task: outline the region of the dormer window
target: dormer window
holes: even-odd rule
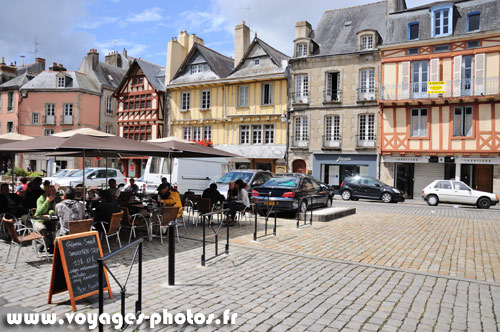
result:
[[[373,39],[373,35],[364,35],[362,36],[361,37],[361,42],[360,47],[361,45],[361,50],[369,50],[373,49],[374,45]]]
[[[307,46],[307,44],[305,43],[298,43],[296,49],[296,57],[304,57],[308,55]]]
[[[64,88],[65,86],[65,77],[63,76],[59,76],[57,82],[57,87],[60,88]]]
[[[479,31],[480,29],[480,12],[476,11],[477,12],[471,12],[467,14],[467,32]]]
[[[453,12],[453,4],[447,4],[445,5],[441,5],[435,6],[431,8],[431,31],[432,37],[437,37],[448,36],[452,34]]]
[[[419,22],[412,22],[408,24],[408,40],[418,40],[419,36]]]
[[[192,65],[191,66],[191,74],[201,73],[202,72],[206,71],[207,67],[207,65],[205,64],[194,64]]]

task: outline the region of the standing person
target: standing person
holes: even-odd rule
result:
[[[139,188],[137,184],[135,184],[135,180],[132,178],[131,177],[129,181],[130,185],[124,190],[127,192],[131,192],[135,195],[139,192]]]
[[[40,196],[44,194],[44,190],[41,188],[42,182],[42,178],[38,177],[34,178],[30,183],[28,183],[26,191],[24,197],[24,206],[25,210],[29,211],[30,210],[37,207],[37,201]]]
[[[64,190],[63,201],[55,205],[55,214],[59,217],[59,221],[60,227],[56,235],[57,236],[63,236],[69,233],[68,221],[79,220],[84,219],[85,213],[85,209],[82,203],[75,200],[75,192],[73,188],[69,187]]]
[[[12,214],[17,217],[21,216],[23,211],[22,204],[23,202],[20,196],[10,192],[9,188],[9,184],[3,183],[0,188],[0,213],[8,213]]]
[[[31,167],[29,163],[27,166],[27,170],[26,168],[27,172],[31,173],[32,172],[32,168]]]
[[[211,202],[210,200],[212,206],[219,203],[223,204],[225,199],[223,195],[217,190],[217,186],[216,183],[212,183],[209,187],[203,191],[202,198],[210,198]]]
[[[170,183],[167,183],[165,187],[162,191],[163,192],[163,196],[167,198],[163,199],[158,198],[159,203],[164,205],[165,206],[170,206],[179,207],[179,212],[178,210],[177,218],[181,217],[183,213],[182,204],[180,197],[180,195],[177,190],[171,187]]]
[[[20,180],[20,185],[17,187],[16,192],[19,196],[25,195],[24,194],[26,190],[28,185],[27,184],[27,179],[25,177],[21,177]]]
[[[235,220],[236,212],[239,211],[244,210],[245,208],[250,206],[250,202],[247,189],[246,191],[247,184],[242,181],[244,180],[238,179],[235,183],[236,188],[238,192],[236,199],[229,202],[229,216],[228,221],[231,225],[235,225]]]
[[[109,179],[108,182],[109,188],[108,190],[111,194],[114,200],[117,200],[120,195],[121,191],[120,190],[117,186],[116,181],[115,179]]]
[[[54,186],[46,186],[45,193],[38,198],[36,211],[34,215],[34,221],[33,226],[34,230],[40,233],[44,237],[48,252],[51,253],[53,252],[55,234],[57,230],[57,220],[48,220],[36,219],[36,217],[40,217],[44,215],[55,215],[55,207],[57,203],[61,202],[61,198],[56,195],[56,190]]]

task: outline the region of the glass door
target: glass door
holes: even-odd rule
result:
[[[428,71],[428,61],[418,61],[412,63],[412,98],[427,98],[427,93]]]

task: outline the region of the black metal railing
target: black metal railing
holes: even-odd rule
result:
[[[215,242],[214,240],[215,246],[215,255],[209,258],[206,258],[206,226],[207,220],[210,220],[214,216],[223,214],[229,211],[229,209],[222,209],[222,210],[206,213],[201,215],[203,227],[203,250],[201,258],[201,265],[204,266],[206,262],[211,260],[223,254],[229,254],[229,222],[225,222],[226,228],[226,242],[225,249],[223,253],[219,253],[218,248],[218,236],[221,229],[224,224],[221,219],[216,229],[213,228],[210,221],[210,227],[214,234]]]
[[[310,200],[310,204],[308,207],[310,207],[310,217],[309,224],[307,222],[307,208],[303,210],[303,224],[301,225],[300,220],[302,215],[302,211],[300,211],[301,206],[299,204],[299,210],[297,213],[297,217],[296,228],[299,228],[303,226],[307,226],[307,225],[311,226],[312,225],[313,217],[313,197],[311,197]]]
[[[253,239],[255,242],[259,238],[265,237],[272,234],[268,234],[268,224],[269,216],[274,212],[274,222],[272,235],[276,237],[277,219],[277,210],[278,202],[270,200],[271,193],[266,194],[264,193],[259,193],[259,196],[267,197],[267,199],[262,200],[263,204],[268,208],[266,209],[261,209],[258,204],[259,200],[258,199],[253,203],[254,213],[254,228]],[[259,211],[263,215],[265,219],[264,228],[264,235],[258,236],[258,215]]]
[[[126,288],[133,265],[138,255],[138,298],[135,304],[136,317],[141,312],[142,308],[142,249],[144,238],[139,238],[133,242],[103,257],[98,259],[99,289],[99,316],[100,318],[104,311],[104,267],[107,271],[117,283],[120,287],[121,301],[121,313],[123,319],[125,316],[125,300]],[[108,266],[106,266],[105,262],[117,254],[135,246],[137,246],[132,260],[130,264],[128,273],[125,281],[122,285],[111,271]],[[99,332],[103,332],[103,324],[99,318]],[[124,325],[125,329],[128,325]]]

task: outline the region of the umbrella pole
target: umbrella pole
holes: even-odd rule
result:
[[[86,205],[86,195],[85,178],[86,178],[85,171],[85,149],[83,149],[83,158],[82,162],[83,178],[83,200],[84,208]]]
[[[12,188],[12,192],[15,193],[16,186],[15,185],[15,154],[14,152],[11,156],[11,172]]]
[[[170,170],[169,168],[170,178],[170,183],[172,186],[172,156],[170,151],[169,154],[169,166]]]
[[[105,174],[106,178],[106,191],[108,188],[108,158],[106,155],[105,160],[105,170],[106,176]]]

